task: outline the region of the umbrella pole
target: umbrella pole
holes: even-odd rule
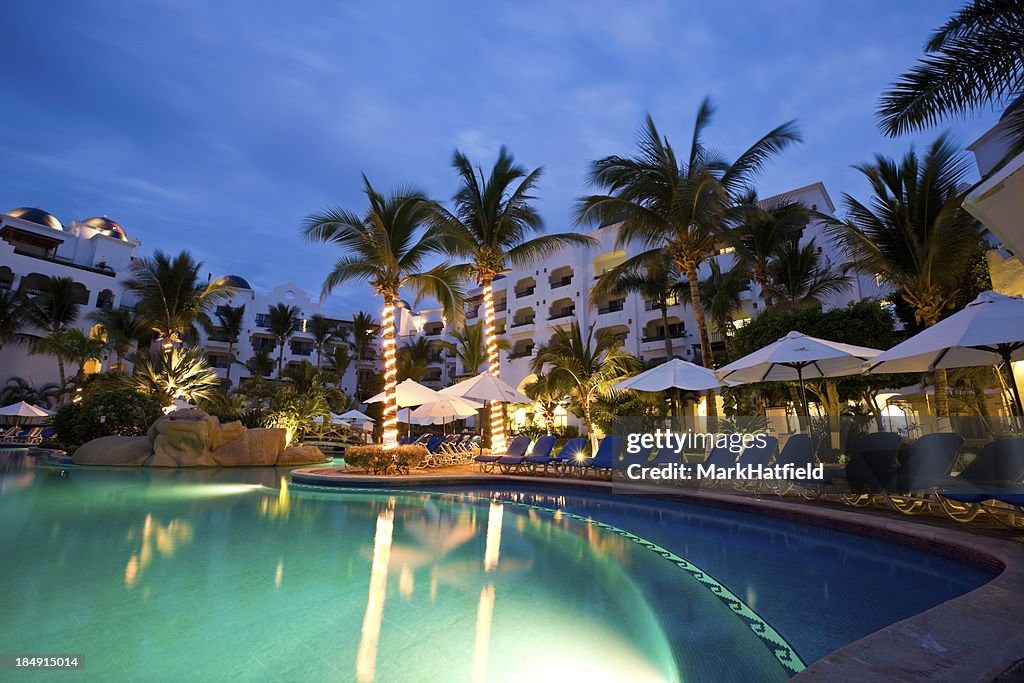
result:
[[[1024,416],[1024,404],[1013,372],[1012,361],[1011,362],[1012,353],[1009,347],[1003,347],[1000,354],[1002,357],[1009,374],[1009,382],[1014,400],[1015,405],[1014,410],[1016,417]]]
[[[806,391],[804,381],[802,374],[802,366],[797,365],[798,378],[800,386],[800,392],[803,410],[805,418],[808,422],[808,431],[810,431],[809,418],[809,409],[806,395]],[[800,421],[798,416],[798,418],[798,424]]]

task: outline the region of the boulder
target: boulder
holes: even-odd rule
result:
[[[212,458],[215,464],[223,466],[272,466],[276,464],[279,454],[285,449],[286,434],[284,429],[269,429],[258,428],[244,430],[240,438],[227,442],[212,452]]]
[[[211,440],[209,446],[211,450],[215,450],[228,442],[241,438],[246,431],[246,427],[239,421],[234,421],[226,424],[218,424],[217,428],[212,431]]]
[[[153,442],[149,437],[145,436],[132,437],[128,436],[108,436],[92,440],[79,447],[72,457],[73,464],[86,465],[129,466],[141,466],[153,454]]]
[[[278,457],[276,465],[294,465],[317,464],[325,462],[328,460],[322,451],[316,446],[294,446],[283,450]]]
[[[158,419],[151,428],[150,433],[156,432],[153,450],[156,457],[147,465],[154,466],[217,466],[209,447],[213,435],[220,426],[216,417],[207,416],[200,418],[179,419],[169,416]]]

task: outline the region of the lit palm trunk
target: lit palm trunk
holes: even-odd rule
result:
[[[397,384],[395,310],[394,300],[388,297],[384,306],[381,327],[384,364],[385,397],[382,422],[383,428],[383,445],[385,449],[392,449],[397,447],[398,434],[397,429]]]
[[[490,373],[496,377],[500,377],[500,359],[496,341],[494,324],[495,314],[491,280],[483,282],[485,345]],[[503,453],[506,449],[504,430],[504,408],[502,402],[495,401],[490,404],[491,446],[492,453]]]

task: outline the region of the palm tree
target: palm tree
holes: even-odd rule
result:
[[[596,435],[591,417],[591,407],[599,395],[609,392],[614,382],[642,368],[640,361],[623,350],[615,335],[608,329],[599,330],[596,334],[592,325],[584,336],[578,321],[573,321],[568,329],[556,327],[549,343],[540,346],[533,360],[533,371],[539,376],[547,369],[551,381],[562,387],[580,409],[589,434],[593,451],[597,448]]]
[[[81,308],[74,287],[74,280],[69,277],[48,277],[41,285],[39,294],[26,303],[23,308],[26,324],[39,330],[41,334],[22,334],[19,339],[29,344],[30,353],[54,355],[57,361],[59,374],[59,382],[63,392],[66,385],[65,363],[66,357],[61,342],[61,335],[77,321]]]
[[[362,390],[358,368],[358,363],[372,357],[375,347],[375,339],[380,330],[380,326],[370,313],[359,311],[353,316],[352,329],[352,340],[351,344],[357,365],[354,392],[356,399],[362,398]]]
[[[833,270],[831,266],[819,253],[814,238],[801,247],[799,237],[795,235],[790,239],[783,242],[769,268],[768,292],[776,307],[792,310],[808,306],[820,306],[829,297],[842,294],[852,286],[852,278],[847,274]]]
[[[340,330],[334,322],[320,314],[314,314],[309,320],[307,326],[306,331],[312,335],[314,339],[314,347],[316,351],[317,363],[317,367],[321,367],[322,354],[327,345],[335,341]]]
[[[300,309],[296,306],[289,306],[282,303],[278,303],[268,308],[268,330],[275,338],[278,349],[277,374],[280,378],[283,367],[283,358],[285,346],[292,335],[300,329],[302,322],[300,314]]]
[[[326,278],[323,287],[324,295],[348,281],[367,281],[384,301],[381,331],[384,360],[385,399],[382,422],[384,447],[390,449],[397,446],[396,343],[395,307],[399,306],[402,287],[410,287],[417,301],[427,296],[441,303],[447,324],[461,324],[464,295],[459,283],[459,272],[446,262],[427,269],[426,263],[438,255],[446,253],[448,241],[440,231],[427,228],[436,213],[435,206],[419,191],[407,188],[387,196],[378,193],[364,176],[365,192],[370,206],[362,216],[337,207],[307,216],[304,233],[307,239],[336,245],[343,253]]]
[[[419,336],[414,340],[406,343],[399,348],[397,356],[397,374],[399,380],[411,379],[418,382],[422,379],[435,352],[434,344],[425,337]]]
[[[20,294],[12,290],[0,290],[0,353],[4,346],[19,339],[20,331],[24,321],[23,299]]]
[[[530,202],[535,198],[532,193],[542,172],[541,167],[529,172],[522,166],[515,164],[513,156],[503,146],[489,175],[485,176],[482,168],[475,168],[464,154],[456,150],[451,161],[460,178],[460,186],[453,199],[454,208],[451,212],[438,208],[439,225],[451,238],[451,247],[454,252],[469,259],[462,272],[482,287],[484,306],[484,345],[487,352],[488,369],[496,378],[500,373],[500,360],[494,327],[494,312],[492,284],[495,277],[506,272],[510,266],[527,266],[570,245],[590,245],[595,241],[586,236],[572,233],[538,234],[542,228],[542,219]],[[499,402],[491,402],[491,448],[496,452],[504,452],[504,406]]]
[[[880,126],[887,136],[893,136],[923,130],[951,117],[961,116],[985,106],[994,106],[1024,94],[1024,5],[1017,0],[972,0],[931,35],[925,46],[926,56],[899,78],[881,98],[877,114]],[[1017,107],[1007,115],[1011,131],[1015,134],[1017,151],[1024,140],[1024,107]]]
[[[137,308],[146,325],[152,328],[165,347],[181,344],[186,336],[194,336],[196,322],[209,326],[211,322],[209,316],[220,302],[234,294],[235,289],[219,281],[202,284],[198,274],[203,263],[195,261],[186,250],[173,257],[157,249],[152,257],[135,259],[130,266],[131,277],[122,286],[137,299]]]
[[[485,345],[484,326],[480,323],[472,325],[466,325],[450,334],[455,342],[440,342],[438,346],[455,354],[462,366],[465,373],[469,375],[474,375],[478,373],[480,368],[488,359]],[[496,339],[495,346],[500,350],[506,350],[511,347],[505,339]]]
[[[755,143],[730,164],[703,144],[703,134],[715,111],[710,99],[705,99],[698,111],[688,155],[680,160],[667,138],[662,138],[649,115],[641,132],[636,157],[610,156],[593,162],[590,183],[606,190],[608,194],[583,197],[577,205],[577,221],[620,222],[617,240],[620,245],[637,244],[650,249],[665,249],[689,283],[704,366],[713,369],[714,362],[699,294],[698,269],[714,252],[727,226],[729,210],[739,199],[750,192],[749,183],[770,158],[800,140],[795,123],[790,121],[774,129]],[[717,412],[713,391],[708,391],[708,416],[715,416]]]
[[[591,303],[608,296],[623,296],[633,293],[639,294],[647,301],[653,301],[659,310],[665,335],[664,339],[666,360],[670,360],[675,356],[672,343],[672,336],[668,334],[669,324],[668,309],[671,301],[680,299],[688,287],[681,282],[674,262],[665,249],[646,251],[610,269],[603,274],[591,290]]]
[[[225,377],[230,385],[232,365],[236,362],[235,353],[235,346],[243,333],[245,308],[244,304],[236,307],[225,304],[216,308],[215,313],[217,333],[228,343],[228,350],[230,358]]]
[[[742,309],[742,296],[749,286],[748,274],[740,267],[735,267],[723,272],[717,260],[708,260],[709,274],[700,282],[699,291],[703,309],[708,319],[722,338],[723,345],[727,345],[728,334],[734,330],[733,322],[735,314]],[[691,290],[687,287],[682,292],[682,300],[691,304]]]
[[[125,371],[123,361],[125,355],[146,336],[147,331],[141,321],[140,317],[132,311],[120,309],[100,309],[87,314],[87,319],[101,327],[103,336],[109,350],[114,353],[117,365],[121,373]]]
[[[78,328],[70,328],[59,335],[59,351],[67,362],[78,366],[72,381],[76,387],[80,387],[85,375],[85,365],[92,360],[101,361],[107,349],[107,345],[104,339],[91,337]]]
[[[254,349],[254,355],[245,363],[253,377],[263,379],[273,371],[275,365],[274,361],[270,355],[270,348],[267,346],[260,346]]]
[[[45,407],[49,407],[59,401],[61,389],[56,383],[46,383],[38,387],[30,381],[18,376],[8,378],[6,385],[0,391],[0,403],[7,405],[23,401],[30,404]]]
[[[856,167],[868,180],[874,192],[870,202],[865,204],[848,195],[843,195],[848,214],[847,220],[828,219],[831,233],[843,241],[852,261],[862,272],[874,274],[898,288],[902,297],[914,310],[917,321],[925,327],[935,324],[954,303],[960,286],[958,280],[981,238],[980,226],[961,206],[964,198],[963,181],[970,166],[966,158],[943,135],[928,147],[923,159],[912,148],[899,162],[877,154],[874,164],[864,164]],[[938,369],[934,371],[936,411],[939,417],[949,416],[946,370]]]
[[[523,386],[523,393],[534,401],[539,410],[541,420],[545,429],[554,434],[555,420],[555,410],[569,398],[564,389],[558,382],[552,380],[550,374],[538,375],[535,380]]]
[[[736,212],[736,219],[732,229],[725,233],[726,241],[734,247],[738,265],[751,272],[752,278],[758,285],[764,305],[770,308],[772,304],[770,288],[770,265],[786,242],[799,233],[809,220],[809,211],[802,203],[782,198],[766,206],[762,206],[754,192],[741,200]]]
[[[177,398],[198,402],[210,399],[220,392],[220,381],[216,373],[209,365],[198,348],[171,348],[137,350],[128,356],[127,360],[132,363],[134,369],[128,380],[130,385],[141,391],[158,397],[164,405],[169,405]]]
[[[336,378],[335,383],[340,390],[345,375],[353,360],[353,356],[349,346],[345,345],[337,345],[332,347],[328,355],[328,369]]]

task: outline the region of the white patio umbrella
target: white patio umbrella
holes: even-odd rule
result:
[[[487,370],[477,375],[445,389],[441,393],[479,401],[494,401],[518,403],[532,403],[532,400],[507,383],[496,377]]]
[[[998,364],[1024,360],[1024,298],[988,291],[981,294],[965,308],[873,358],[869,369],[870,373],[928,372],[938,368],[952,368]],[[1011,370],[1011,386],[1017,414],[1023,414],[1021,396]]]
[[[27,403],[24,400],[23,401],[0,408],[0,417],[13,418],[14,424],[21,424],[22,421],[31,422],[39,420],[51,416],[50,412]]]
[[[436,401],[442,398],[441,394],[410,379],[407,379],[397,385],[397,406],[409,408],[413,406],[417,406]],[[382,392],[365,401],[365,403],[376,403],[385,401],[385,392]],[[407,410],[407,417],[405,421],[409,423],[409,410]]]
[[[714,371],[681,359],[672,359],[632,377],[626,379],[614,385],[614,389],[631,389],[640,391],[653,392],[664,391],[670,389],[679,389],[695,391],[706,391],[724,386]]]
[[[720,379],[730,383],[743,384],[767,381],[799,381],[804,413],[808,412],[804,381],[807,379],[846,376],[864,372],[864,362],[879,355],[880,350],[814,338],[792,330],[784,337],[716,371]]]
[[[440,400],[422,405],[411,412],[410,421],[420,424],[444,424],[448,418],[461,418],[475,416],[478,410],[483,407],[482,403],[474,402],[455,396],[446,396]]]
[[[375,422],[374,419],[358,410],[353,409],[339,415],[338,418],[344,420],[355,422]]]

